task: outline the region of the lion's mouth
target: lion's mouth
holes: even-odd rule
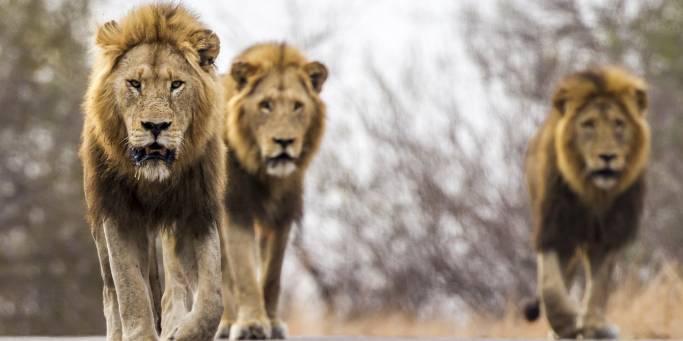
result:
[[[169,149],[155,142],[150,145],[143,147],[137,147],[131,149],[131,156],[136,166],[140,166],[149,161],[155,160],[162,161],[168,166],[169,166],[175,161],[176,157],[176,151],[173,149]]]
[[[617,178],[620,176],[621,172],[610,168],[605,168],[596,170],[590,172],[590,177],[593,178]]]
[[[296,168],[295,163],[296,159],[287,153],[281,153],[274,157],[270,157],[266,158],[266,165],[268,174],[275,176],[283,177],[288,175],[292,173]]]
[[[621,174],[620,171],[609,168],[604,168],[596,170],[590,172],[589,175],[595,185],[596,186],[604,190],[608,190],[615,186]]]
[[[267,159],[267,163],[272,164],[270,163],[278,164],[276,163],[287,162],[292,162],[296,159],[286,153],[282,153],[274,157],[268,157]]]

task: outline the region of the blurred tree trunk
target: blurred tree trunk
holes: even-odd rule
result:
[[[77,154],[82,118],[80,106],[87,78],[86,51],[89,38],[83,30],[88,26],[89,12],[88,1],[0,0],[0,119],[0,241],[0,334],[92,334],[103,332],[103,319],[101,313],[101,282],[94,249],[84,220],[80,164]]]

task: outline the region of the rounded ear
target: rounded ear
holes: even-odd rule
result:
[[[199,65],[206,70],[213,65],[220,51],[220,41],[217,35],[212,31],[207,29],[195,32],[191,38],[192,45],[199,55]]]
[[[116,21],[112,20],[99,27],[96,36],[96,43],[100,48],[107,49],[117,45],[117,41],[118,41],[121,34],[122,33],[120,27]]]
[[[240,90],[246,86],[248,82],[249,77],[253,76],[257,72],[258,67],[246,62],[242,61],[236,61],[232,64],[230,74],[236,83],[237,85],[237,89]]]
[[[642,89],[635,89],[635,94],[636,102],[640,111],[643,112],[647,109],[648,105],[648,99],[646,91]]]
[[[565,112],[565,108],[567,100],[566,92],[562,88],[555,93],[552,100],[553,106],[562,116]]]
[[[315,61],[307,64],[303,66],[303,70],[308,76],[311,82],[313,88],[317,93],[321,93],[322,87],[328,76],[328,71],[326,67],[320,62]]]

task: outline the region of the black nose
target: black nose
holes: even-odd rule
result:
[[[604,161],[609,163],[611,161],[615,159],[616,159],[617,155],[616,154],[612,154],[606,153],[604,154],[600,154],[599,157]]]
[[[286,148],[294,142],[294,139],[292,138],[285,139],[279,138],[273,138],[273,141],[278,144],[283,148]]]
[[[171,124],[171,122],[163,122],[159,123],[147,122],[144,121],[140,123],[144,129],[149,131],[153,134],[155,138],[163,131],[169,128]]]

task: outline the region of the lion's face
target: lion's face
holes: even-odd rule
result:
[[[249,50],[233,63],[226,88],[234,88],[235,92],[228,104],[228,124],[227,135],[230,149],[236,154],[243,167],[252,174],[260,173],[273,177],[284,178],[301,171],[305,168],[317,149],[322,135],[324,123],[324,105],[318,96],[327,77],[327,68],[319,62],[308,62],[294,48],[281,44],[265,44]]]
[[[634,123],[623,111],[616,102],[608,99],[598,99],[590,103],[582,112],[578,114],[573,124],[575,144],[578,152],[585,166],[585,175],[598,189],[609,190],[616,185],[628,162],[635,137]]]
[[[293,68],[289,68],[280,73],[273,72],[263,78],[253,90],[253,94],[246,99],[243,105],[244,113],[248,128],[258,146],[263,164],[268,174],[273,176],[284,177],[295,171],[297,167],[297,161],[301,155],[307,132],[316,113],[315,104],[309,96],[303,83],[299,81],[297,70]]]
[[[192,118],[193,98],[201,84],[192,74],[191,68],[183,57],[166,45],[144,44],[133,48],[123,56],[112,74],[116,104],[127,129],[127,140],[131,161],[138,170],[138,174],[149,180],[162,180],[168,177],[176,159],[183,157],[181,147]]]
[[[632,184],[642,173],[648,161],[650,145],[650,132],[646,117],[647,100],[645,82],[614,66],[596,70],[590,70],[572,75],[563,80],[553,98],[554,114],[557,119],[555,129],[555,151],[559,168],[564,178],[577,193],[594,199],[619,193]]]

